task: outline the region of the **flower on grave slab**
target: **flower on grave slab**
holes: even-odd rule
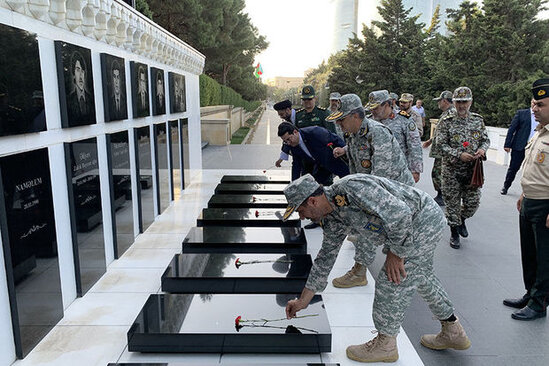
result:
[[[263,173],[266,173],[266,170],[263,170]]]
[[[245,261],[241,261],[238,257],[235,262],[235,265],[237,269],[241,267],[243,265],[255,264],[264,263],[293,263],[293,260],[275,259],[277,260],[257,260]]]
[[[240,261],[240,258],[237,258],[235,261],[235,265],[237,269],[244,263]]]
[[[240,321],[242,317],[240,315],[236,317],[235,320],[235,326],[238,326],[236,327],[240,326]]]
[[[257,209],[255,212],[255,217],[259,217],[259,212]]]
[[[254,196],[252,196],[252,202],[256,202],[256,197]]]
[[[275,328],[284,329],[287,333],[290,326],[293,333],[299,332],[299,329],[309,331],[314,333],[318,333],[317,331],[305,328],[292,326],[292,325],[286,327],[268,324],[278,322],[289,320],[287,318],[271,319],[242,319],[241,314],[235,318],[235,328],[237,332],[241,329],[245,327],[256,327]],[[291,319],[297,319],[311,317],[315,317],[320,314],[308,314],[310,315],[296,316]]]

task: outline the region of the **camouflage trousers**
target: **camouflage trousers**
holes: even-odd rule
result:
[[[441,192],[442,188],[441,172],[442,170],[442,159],[440,158],[435,158],[431,174],[434,189],[438,192]]]
[[[431,311],[437,319],[442,320],[449,318],[454,312],[454,307],[440,281],[434,273],[433,267],[434,243],[432,250],[423,256],[417,256],[406,260],[404,265],[407,275],[405,279],[398,285],[389,281],[385,267],[380,271],[375,284],[375,295],[373,307],[373,316],[374,324],[378,332],[391,336],[396,336],[404,319],[405,313],[416,291],[428,305]]]
[[[472,188],[469,186],[471,179],[472,171],[454,170],[453,166],[443,164],[442,171],[442,192],[445,205],[445,211],[448,225],[453,226],[459,226],[462,222],[462,218],[465,219],[472,217],[475,213],[480,205],[481,191],[479,188]]]

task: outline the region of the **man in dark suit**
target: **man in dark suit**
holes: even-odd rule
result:
[[[125,74],[120,63],[115,58],[111,65],[111,78],[108,92],[109,94],[109,121],[113,121],[125,119],[127,118],[127,109],[125,89]]]
[[[533,136],[535,127],[537,126],[537,122],[535,119],[531,108],[529,109],[522,109],[517,111],[512,121],[508,131],[504,145],[504,150],[507,152],[511,152],[511,159],[504,183],[503,187],[500,192],[502,195],[506,195],[524,159],[525,153],[525,147],[529,139]]]
[[[332,149],[336,147],[342,147],[346,144],[340,137],[324,128],[316,126],[305,127],[298,130],[296,126],[288,122],[282,122],[278,128],[278,135],[286,145],[290,146],[290,152],[293,157],[292,168],[292,181],[309,172],[315,179],[319,183],[323,185],[332,185],[332,174],[342,177],[349,174],[348,166],[340,159],[334,157]]]
[[[78,51],[74,51],[71,57],[70,64],[70,71],[72,78],[73,89],[67,97],[67,107],[69,126],[78,126],[93,123],[95,123],[95,109],[93,96],[88,90],[88,75],[91,75],[91,70],[89,70],[82,54]]]

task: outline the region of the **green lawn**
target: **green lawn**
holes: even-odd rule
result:
[[[241,127],[233,134],[231,140],[231,144],[241,144],[243,140],[246,136],[250,129],[249,127]]]

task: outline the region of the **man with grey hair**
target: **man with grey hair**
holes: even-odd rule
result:
[[[287,303],[286,312],[288,319],[296,316],[297,312],[307,307],[315,293],[322,291],[326,288],[328,276],[333,266],[346,235],[351,232],[357,232],[360,238],[355,248],[363,263],[370,265],[376,256],[376,246],[383,246],[383,252],[386,256],[385,263],[376,279],[374,301],[372,315],[378,335],[367,343],[346,347],[347,358],[362,362],[393,362],[398,360],[397,336],[411,300],[416,291],[428,305],[431,311],[440,322],[442,329],[439,334],[426,334],[421,337],[421,344],[431,349],[439,350],[452,348],[458,350],[468,349],[471,343],[455,314],[453,304],[435,274],[433,264],[435,248],[442,236],[444,225],[444,216],[440,208],[428,194],[420,190],[398,182],[369,174],[357,174],[344,177],[329,187],[321,187],[311,175],[304,176],[288,185],[283,191],[289,203],[283,218],[287,219],[295,210],[302,219],[322,220],[323,229],[323,242],[300,297]]]
[[[405,184],[412,185],[413,179],[407,167],[406,159],[400,148],[398,143],[387,127],[371,119],[366,118],[360,98],[355,94],[347,94],[341,97],[341,105],[339,111],[331,114],[327,119],[336,122],[347,136],[345,140],[346,144],[344,148],[338,147],[334,148],[334,156],[339,157],[346,154],[349,161],[349,174],[361,173],[370,174],[395,180]],[[347,288],[358,286],[363,286],[367,284],[366,271],[366,266],[362,264],[359,258],[355,255],[355,264],[346,274],[333,280],[334,287]],[[354,243],[357,239],[355,235],[350,235],[349,240]]]
[[[423,158],[420,137],[418,133],[416,123],[410,119],[410,115],[404,111],[395,114],[391,105],[389,94],[387,90],[372,91],[369,95],[369,101],[366,107],[372,112],[373,118],[386,126],[392,131],[400,146],[408,162],[408,166],[416,183],[420,180],[420,175],[423,171]]]

